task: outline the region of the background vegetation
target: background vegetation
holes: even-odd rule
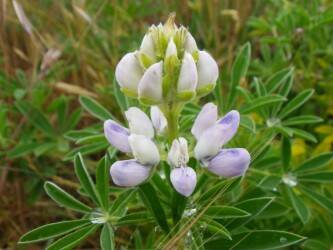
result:
[[[107,150],[111,155],[115,153],[100,134],[102,122],[97,119],[105,110],[97,110],[91,98],[95,99],[114,116],[122,120],[122,111],[127,105],[114,84],[114,67],[124,53],[138,48],[144,34],[149,26],[165,20],[170,12],[177,12],[177,22],[186,25],[198,42],[198,47],[207,49],[219,63],[221,74],[221,82],[215,93],[206,99],[211,100],[214,96],[218,102],[228,95],[228,84],[235,56],[243,44],[250,41],[251,59],[247,76],[240,79],[236,107],[241,107],[247,97],[256,98],[262,83],[293,82],[288,101],[302,92],[304,102],[313,94],[310,100],[293,114],[304,118],[276,127],[277,136],[273,139],[269,134],[257,133],[270,147],[264,149],[267,154],[253,166],[256,174],[249,173],[249,183],[242,187],[244,194],[248,189],[247,198],[260,197],[276,197],[274,205],[251,224],[250,228],[267,228],[292,232],[310,238],[294,248],[319,249],[330,249],[333,244],[333,203],[332,198],[333,166],[329,163],[333,141],[333,74],[333,6],[330,1],[321,0],[305,1],[270,0],[266,1],[219,0],[205,1],[152,1],[148,0],[136,1],[105,0],[87,1],[19,1],[32,26],[19,22],[11,1],[3,0],[1,4],[0,27],[0,205],[0,248],[14,248],[20,236],[37,226],[66,218],[76,218],[76,214],[67,209],[61,209],[46,196],[43,187],[45,181],[50,180],[73,193],[77,192],[79,185],[74,175],[72,159],[79,150],[93,173],[97,163]],[[139,234],[134,225],[117,230],[115,242],[135,248],[140,246],[140,238],[146,239],[142,230]],[[248,120],[242,122],[250,131],[276,122],[264,115],[274,110],[248,110]],[[288,174],[300,165],[307,171],[313,166],[317,171],[307,173],[303,179],[306,189],[290,188]],[[99,248],[96,234],[88,239],[84,246],[92,248]],[[187,119],[192,119],[196,108],[187,109]],[[308,158],[316,159],[308,167],[301,164]],[[295,101],[291,106],[300,107]],[[118,196],[119,190],[115,190],[114,196]],[[307,115],[315,115],[322,118],[311,117]],[[186,119],[182,124],[186,128]]]

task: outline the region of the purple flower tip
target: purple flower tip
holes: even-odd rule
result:
[[[192,168],[188,167],[177,167],[179,168],[175,168],[171,171],[170,178],[172,184],[178,193],[179,193],[186,197],[190,196],[193,192],[195,188],[197,180],[196,179],[196,174],[194,170]]]

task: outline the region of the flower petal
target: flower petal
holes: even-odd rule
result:
[[[224,139],[224,133],[223,126],[216,124],[209,128],[204,131],[200,137],[194,149],[194,151],[196,159],[200,160],[201,161],[205,161],[209,159],[213,156],[217,154],[221,147],[222,147]]]
[[[186,139],[182,137],[179,138],[174,140],[168,154],[168,161],[170,164],[171,165],[175,167],[184,167],[189,160],[188,147]]]
[[[125,113],[126,119],[128,120],[129,126],[131,133],[133,133],[148,136],[146,137],[153,138],[154,136],[154,129],[150,119],[149,118],[143,111],[136,107],[130,107]]]
[[[166,118],[162,112],[158,107],[159,106],[151,106],[150,113],[151,120],[154,128],[155,128],[157,134],[162,134],[165,130],[167,127],[167,122]]]
[[[188,52],[192,54],[193,53],[197,51],[198,50],[197,45],[195,40],[189,31],[188,33],[187,31],[185,42],[185,50]]]
[[[177,56],[177,48],[173,40],[174,39],[170,39],[166,50],[166,58],[172,56]]]
[[[195,62],[192,56],[187,52],[185,52],[182,62],[182,63],[179,76],[177,85],[177,89],[178,93],[186,91],[190,91],[191,92],[195,90],[197,85],[198,80],[198,76]]]
[[[213,173],[219,176],[227,177],[231,177],[240,176],[244,174],[248,168],[250,163],[251,157],[247,150],[243,148],[232,148],[230,149],[223,149],[213,158],[211,160],[208,165],[208,170]]]
[[[208,85],[212,85],[215,86],[217,78],[219,73],[218,66],[216,62],[209,53],[208,53],[204,51],[199,51],[199,58],[197,63],[198,75],[198,82],[197,89],[199,90],[204,88]]]
[[[136,54],[136,52],[130,52],[132,53],[128,53],[121,59],[116,67],[115,74],[117,81],[121,87],[134,93],[137,93],[137,87],[140,80],[143,75],[143,71],[141,67],[140,63],[137,59]]]
[[[140,165],[137,161],[133,160],[124,160],[122,161],[117,161],[112,165],[110,170],[110,174],[114,183],[119,186],[128,187],[136,186],[142,183],[146,180],[148,179],[149,175],[150,175],[151,167],[147,166]]]
[[[150,57],[150,58],[154,60],[156,56],[155,53],[155,49],[154,42],[150,33],[147,33],[144,37],[141,44],[140,48],[140,52],[144,53],[145,54]]]
[[[159,152],[157,147],[153,141],[147,137],[143,135],[131,134],[128,139],[132,152],[134,156],[138,162],[144,165],[151,165],[151,166],[155,165],[160,161],[160,157]]]
[[[192,133],[195,137],[198,140],[203,132],[207,129],[215,124],[217,120],[218,114],[217,106],[215,104],[211,103],[206,103],[208,104],[205,104],[200,112],[197,117],[191,130]]]
[[[131,152],[131,149],[128,140],[129,133],[128,129],[120,125],[112,120],[106,120],[104,123],[104,132],[105,136],[111,145],[112,145],[119,150],[126,153]]]
[[[163,62],[161,61],[159,62],[151,65],[146,71],[140,81],[138,87],[138,91],[140,99],[145,100],[149,103],[149,102],[160,103],[162,100],[162,78]]]
[[[195,171],[192,168],[188,167],[182,167],[178,168],[175,168],[171,171],[170,178],[172,184],[176,191],[186,197],[190,196],[193,192],[195,188],[197,180]]]
[[[233,138],[233,137],[236,133],[238,129],[240,121],[240,115],[238,111],[234,110],[233,110],[229,112],[217,122],[219,124],[223,126],[224,133],[223,144],[225,144]]]

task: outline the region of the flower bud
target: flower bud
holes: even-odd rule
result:
[[[238,111],[233,110],[229,112],[221,119],[214,125],[205,130],[201,135],[194,150],[196,158],[204,161],[217,154],[221,147],[229,141],[234,136],[237,131],[239,125],[240,117]]]
[[[185,52],[182,62],[182,63],[178,80],[177,87],[177,97],[183,100],[187,100],[191,99],[194,95],[198,80],[198,76],[195,62],[192,56],[187,52]]]
[[[190,32],[187,32],[185,40],[185,50],[191,54],[196,53],[198,50],[196,42],[194,38],[193,37]]]
[[[219,124],[223,126],[224,134],[223,144],[225,144],[233,138],[233,137],[236,133],[238,129],[240,121],[240,115],[238,111],[234,110],[233,110],[229,112],[217,122]]]
[[[178,168],[175,168],[171,171],[170,178],[172,184],[176,191],[186,197],[190,196],[193,192],[195,188],[197,180],[196,179],[196,174],[195,172],[192,168],[188,167],[182,167]]]
[[[128,129],[127,129],[110,119],[104,122],[104,132],[105,136],[111,145],[112,145],[119,150],[126,153],[131,152],[131,149],[128,140],[129,133]]]
[[[234,177],[243,175],[249,167],[251,157],[247,150],[243,148],[232,148],[230,149],[222,149],[215,157],[211,159],[208,165],[208,170],[213,173],[219,176],[226,177]]]
[[[197,94],[201,96],[206,94],[213,90],[216,84],[216,81],[218,77],[218,66],[216,62],[212,57],[211,55],[204,51],[199,51],[199,58],[197,64],[198,73],[198,77]]]
[[[145,55],[150,57],[151,60],[155,60],[156,59],[155,50],[154,42],[150,33],[147,33],[144,37],[141,44],[140,49],[140,53],[144,53]]]
[[[172,56],[176,56],[177,58],[177,48],[173,40],[174,39],[170,39],[168,45],[167,50],[166,48],[166,53],[165,57],[167,58]]]
[[[143,70],[137,58],[136,53],[137,52],[130,52],[132,53],[128,53],[121,59],[116,67],[116,69],[115,73],[116,79],[122,90],[125,94],[133,97],[137,96],[137,88],[140,80],[143,75]]]
[[[143,135],[131,134],[128,139],[133,154],[136,160],[140,163],[144,165],[148,165],[153,166],[157,164],[160,160],[159,152],[157,147],[154,142],[150,139]]]
[[[163,62],[161,61],[159,62],[154,64],[149,67],[144,74],[140,81],[138,86],[138,90],[140,101],[141,101],[146,104],[154,104],[161,103],[162,101],[162,82]]]
[[[174,140],[168,154],[168,162],[174,167],[184,167],[189,160],[188,147],[186,139],[182,137],[179,138]]]
[[[203,132],[207,129],[215,124],[217,120],[218,114],[217,106],[215,104],[211,103],[206,103],[208,104],[205,104],[200,112],[197,117],[191,130],[192,133],[195,137],[198,140]]]
[[[131,187],[136,186],[142,183],[146,180],[147,180],[150,174],[151,169],[152,168],[148,166],[144,166],[140,164],[134,160],[125,160],[121,161],[117,161],[112,165],[110,170],[110,174],[114,183],[119,186],[127,187]]]
[[[152,124],[148,116],[142,111],[139,108],[135,107],[130,107],[125,113],[126,119],[128,120],[129,126],[131,133],[137,134],[144,135],[150,138],[154,138],[154,129]]]
[[[151,106],[150,113],[151,120],[157,134],[161,134],[166,130],[167,126],[167,121],[164,115],[160,109],[156,106]]]

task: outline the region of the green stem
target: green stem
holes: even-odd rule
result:
[[[180,113],[182,106],[182,105],[171,103],[164,107],[163,110],[165,115],[168,123],[168,140],[171,145],[172,141],[178,137],[178,127],[179,129],[178,122]]]

